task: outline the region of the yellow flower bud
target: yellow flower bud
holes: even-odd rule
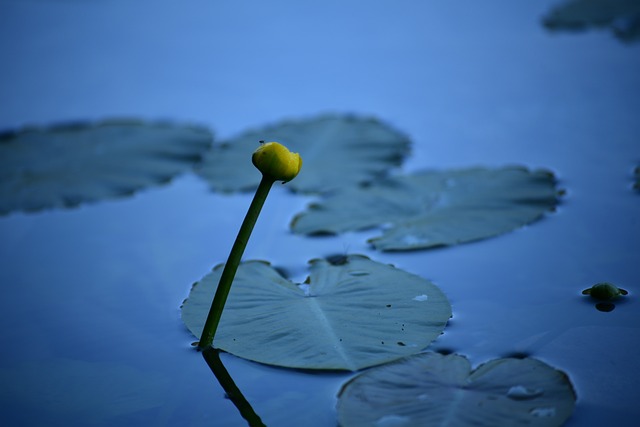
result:
[[[255,167],[265,176],[271,178],[275,181],[279,181],[288,182],[297,176],[302,166],[302,160],[299,154],[290,152],[285,146],[276,142],[263,143],[253,154],[252,161]]]

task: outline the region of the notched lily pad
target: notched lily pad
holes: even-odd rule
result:
[[[376,249],[385,251],[421,249],[445,245],[450,245],[477,240],[505,233],[541,218],[545,212],[553,209],[559,201],[553,173],[543,170],[532,171],[519,167],[506,167],[498,169],[474,168],[444,171],[426,171],[386,179],[367,186],[347,187],[323,198],[321,202],[310,206],[307,211],[297,215],[291,223],[292,231],[301,234],[332,234],[384,226],[383,235],[370,241]]]
[[[297,285],[283,277],[267,263],[258,261],[245,262],[240,265],[231,289],[214,342],[214,346],[237,356],[267,364],[306,369],[353,370],[388,362],[407,355],[418,353],[440,335],[451,315],[451,307],[445,295],[433,284],[427,280],[388,265],[375,262],[363,256],[351,255],[342,263],[333,264],[323,258],[310,261],[310,275],[303,284]],[[182,307],[182,318],[188,329],[199,338],[223,267],[218,266],[194,286]]]
[[[561,426],[573,413],[576,397],[572,384],[566,374],[538,360],[529,358],[521,359],[509,358],[490,361],[472,370],[470,362],[466,358],[454,354],[422,353],[393,363],[371,369],[355,377],[343,386],[338,396],[338,414],[340,425],[344,427],[365,426],[521,426]]]
[[[399,165],[408,152],[409,144],[407,137],[376,119],[347,115],[322,115],[311,119],[282,122],[249,131],[224,142],[209,154],[197,172],[207,181],[212,189],[218,191],[244,191],[256,188],[262,175],[252,166],[250,159],[260,140],[280,142],[294,152],[299,152],[303,160],[302,172],[293,180],[285,185],[292,190],[303,192],[324,192],[347,185],[367,182],[387,172],[390,168]]]
[[[565,2],[551,10],[543,20],[543,25],[550,30],[556,31],[560,30],[573,31],[585,30],[591,28],[608,28],[616,38],[625,43],[636,42],[640,39],[640,3],[636,0],[572,0]]]
[[[61,124],[46,128],[27,128],[0,134],[0,215],[16,210],[35,211],[48,208],[71,207],[108,198],[127,195],[148,186],[165,183],[197,162],[212,143],[212,133],[207,129],[191,126],[180,126],[167,123],[149,123],[126,119],[89,123]]]

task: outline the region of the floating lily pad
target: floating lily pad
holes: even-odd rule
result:
[[[371,369],[357,376],[344,385],[339,394],[338,411],[340,425],[344,427],[365,426],[487,426],[529,426],[546,427],[562,425],[572,414],[576,398],[575,393],[567,375],[538,360],[509,358],[490,361],[472,370],[468,359],[458,355],[441,355],[437,353],[423,353],[383,366]]]
[[[634,181],[633,188],[636,190],[640,191],[640,166],[639,166],[635,168],[634,173]]]
[[[327,191],[347,185],[367,182],[387,172],[391,167],[398,166],[408,151],[409,143],[407,137],[383,123],[373,118],[364,118],[348,115],[324,115],[312,119],[284,122],[249,131],[216,147],[199,167],[198,172],[209,184],[212,189],[218,191],[244,191],[256,188],[262,175],[251,164],[250,159],[260,140],[280,142],[292,151],[300,153],[303,160],[302,172],[294,180],[286,184],[289,189],[304,192],[320,192]]]
[[[640,38],[640,3],[636,0],[572,0],[563,3],[556,7],[544,18],[543,23],[545,27],[551,30],[567,30],[571,31],[584,30],[590,28],[607,28],[611,30],[616,38],[624,42],[637,42]]]
[[[310,275],[301,287],[286,279],[267,263],[256,261],[241,263],[235,278],[213,343],[215,347],[241,357],[263,363],[295,368],[341,370],[355,370],[383,363],[418,352],[439,336],[451,315],[451,307],[445,296],[437,287],[427,280],[388,265],[375,262],[363,256],[352,255],[336,265],[321,259],[310,261]],[[212,272],[194,285],[182,308],[182,318],[188,328],[196,337],[200,337],[222,269],[219,265]]]
[[[370,241],[377,250],[409,250],[456,244],[486,238],[507,232],[536,220],[558,203],[554,175],[547,171],[531,171],[516,166],[498,169],[477,168],[445,171],[425,171],[405,176],[389,178],[368,186],[346,187],[324,198],[320,203],[309,206],[308,210],[296,216],[291,225],[293,232],[301,234],[332,234],[381,226],[386,227],[382,235]]]
[[[22,130],[0,134],[0,215],[16,210],[35,211],[47,208],[71,207],[84,203],[130,194],[148,186],[165,183],[194,164],[211,145],[212,136],[209,130],[191,126],[179,126],[166,123],[148,123],[132,120],[114,120],[95,123],[64,124],[46,128],[26,128]]]

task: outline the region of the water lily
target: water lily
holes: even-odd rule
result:
[[[206,320],[198,346],[201,350],[211,346],[234,278],[250,236],[268,194],[275,181],[288,182],[297,176],[302,166],[302,160],[299,154],[290,152],[285,146],[276,142],[265,143],[260,140],[261,146],[252,154],[252,162],[263,176],[241,226],[220,278],[208,316]]]
[[[268,177],[276,181],[281,181],[286,182],[290,181],[298,175],[302,166],[302,161],[301,157],[298,153],[294,153],[290,151],[283,145],[276,142],[269,142],[265,143],[261,140],[261,146],[253,153],[252,160],[254,165],[263,175],[263,177]]]
[[[582,293],[584,295],[590,295],[592,298],[600,300],[611,300],[616,298],[619,296],[623,296],[628,294],[629,292],[612,284],[607,282],[603,282],[594,285],[590,288],[583,290]]]

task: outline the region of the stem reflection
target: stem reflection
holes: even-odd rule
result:
[[[247,421],[249,426],[254,427],[266,427],[259,417],[255,412],[250,404],[243,395],[224,366],[219,356],[219,350],[209,346],[202,350],[203,356],[208,365],[229,398],[239,411],[242,417]]]

